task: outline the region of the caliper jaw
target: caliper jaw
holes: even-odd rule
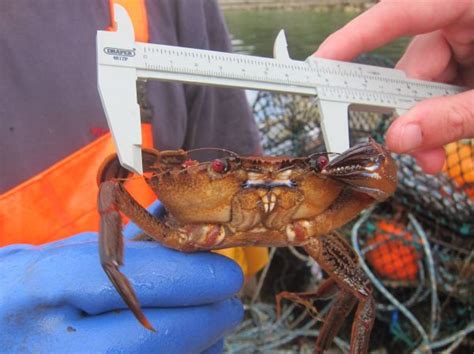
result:
[[[326,149],[326,151],[333,153],[341,153],[345,151],[349,148],[349,138],[348,115],[349,103],[332,101],[322,98],[319,92],[316,99],[319,108],[321,127]],[[292,60],[289,55],[287,47],[287,42],[284,30],[280,30],[275,40],[273,50],[273,55],[275,59],[284,63],[291,63]],[[309,57],[306,61],[309,65],[312,65],[313,58]],[[329,155],[330,160],[337,155]]]
[[[138,174],[142,174],[142,167],[141,146],[142,142],[140,118],[140,110],[137,100],[136,82],[137,78],[137,69],[132,65],[123,67],[123,61],[133,62],[136,52],[134,38],[134,31],[132,23],[126,11],[123,7],[116,5],[114,7],[117,31],[98,31],[97,36],[98,87],[101,100],[114,141],[119,159],[122,166]],[[115,62],[122,62],[117,66]],[[107,43],[106,47],[103,43]]]

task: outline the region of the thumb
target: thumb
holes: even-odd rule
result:
[[[397,153],[402,153],[413,152],[441,147],[448,143],[461,139],[474,137],[474,90],[471,89],[462,93],[451,96],[428,99],[420,102],[407,113],[394,121],[388,130],[386,136],[386,141],[388,148]]]

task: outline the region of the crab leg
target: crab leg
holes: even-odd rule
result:
[[[350,353],[366,353],[368,349],[370,334],[375,318],[375,306],[370,285],[368,280],[362,270],[357,264],[357,258],[353,251],[343,238],[335,233],[312,238],[304,248],[338,284],[341,290],[334,303],[335,309],[329,312],[317,341],[315,353],[321,353],[333,339],[339,329],[343,319],[347,316],[354,305],[353,296],[359,301],[352,328],[351,338]]]
[[[312,303],[314,299],[327,299],[334,296],[336,297],[332,303],[330,310],[324,319],[324,323],[317,339],[315,353],[322,353],[329,348],[330,345],[344,323],[344,320],[349,314],[356,304],[357,300],[350,292],[344,290],[340,290],[333,278],[328,278],[320,285],[316,291],[298,293],[286,292],[282,292],[277,295],[276,300],[277,318],[280,314],[280,303],[283,298],[300,304],[304,306],[309,310],[311,315],[315,317],[320,316]]]
[[[139,302],[133,289],[130,283],[123,273],[120,272],[119,266],[123,265],[124,247],[122,232],[122,224],[119,210],[135,222],[143,231],[165,246],[176,249],[191,251],[193,250],[192,245],[184,245],[180,243],[180,236],[178,232],[169,228],[135,201],[120,182],[112,180],[103,182],[99,187],[98,208],[101,216],[100,220],[99,245],[101,263],[104,270],[115,287],[128,306],[143,326],[153,331],[154,329],[141,310]]]
[[[351,293],[344,290],[341,290],[332,304],[329,312],[324,320],[324,324],[320,331],[316,344],[315,353],[323,353],[330,345],[344,323],[344,321],[356,304],[357,300]]]
[[[339,289],[336,282],[332,278],[328,278],[314,291],[302,292],[298,293],[285,291],[281,292],[276,295],[276,310],[277,318],[281,317],[280,316],[281,308],[281,300],[284,299],[297,303],[306,307],[312,316],[319,317],[319,313],[312,303],[312,299],[328,299],[332,297],[339,292]]]

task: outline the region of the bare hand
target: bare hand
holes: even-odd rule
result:
[[[447,1],[435,0],[414,1],[410,0],[385,0],[377,4],[328,37],[313,55],[338,60],[350,60],[360,54],[382,46],[401,36],[415,36],[405,53],[396,66],[413,78],[456,84],[474,88],[474,0]],[[394,152],[412,154],[427,173],[435,173],[441,170],[445,159],[443,145],[460,139],[474,137],[474,90],[471,89],[458,95],[428,99],[417,104],[406,114],[395,121],[387,131],[386,140],[388,147]]]

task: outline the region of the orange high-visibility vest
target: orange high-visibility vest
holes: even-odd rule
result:
[[[0,196],[0,246],[22,243],[31,244],[41,244],[65,238],[81,232],[98,230],[99,216],[97,209],[97,198],[98,190],[96,175],[104,159],[116,151],[110,132],[101,137],[40,173]],[[125,7],[132,21],[135,32],[135,41],[148,42],[149,38],[147,13],[144,0],[110,0],[111,30],[116,28],[114,17],[113,4],[117,3]],[[218,251],[238,261],[246,275],[254,274],[267,263],[268,258],[266,248],[236,248]],[[136,177],[126,181],[126,188],[142,206],[148,206],[157,198],[141,177]],[[153,147],[151,124],[142,124],[142,147]]]

